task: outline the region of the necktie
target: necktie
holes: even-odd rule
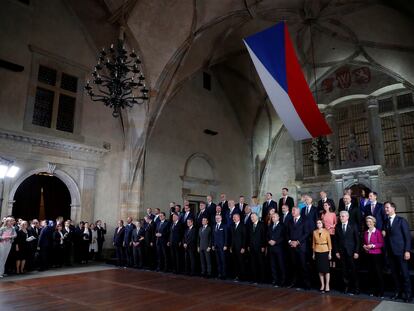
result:
[[[374,214],[375,204],[371,204],[371,214],[373,215]]]
[[[342,227],[343,233],[347,232],[346,231],[346,224],[343,224]]]
[[[219,230],[219,224],[216,225],[216,230]]]
[[[287,203],[286,202],[286,197],[284,197],[283,200],[283,204]]]
[[[256,228],[256,224],[254,224],[253,227],[253,232],[255,232]]]
[[[298,220],[297,218],[294,218],[294,223],[296,224]]]
[[[273,224],[273,231],[276,227],[276,224]]]
[[[392,225],[392,217],[389,217],[390,227],[391,229]]]
[[[306,210],[306,215],[310,214],[309,213],[310,207],[308,206]]]

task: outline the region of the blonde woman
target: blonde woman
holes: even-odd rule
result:
[[[11,217],[7,217],[4,222],[3,226],[0,229],[0,277],[4,277],[4,272],[5,264],[7,259],[14,239],[17,235],[14,227],[13,226],[13,220],[15,220]]]
[[[313,259],[316,260],[317,269],[319,274],[321,285],[320,291],[323,293],[330,291],[330,274],[329,260],[331,260],[331,255],[332,247],[330,234],[328,230],[324,228],[322,220],[317,220],[317,229],[313,233]]]

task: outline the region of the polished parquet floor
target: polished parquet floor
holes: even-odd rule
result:
[[[297,291],[293,289],[287,289],[273,288],[269,286],[255,286],[247,284],[202,279],[202,278],[127,269],[110,269],[112,270],[90,272],[56,276],[36,278],[24,280],[0,281],[0,310],[41,310],[45,311],[54,310],[143,310],[147,311],[178,310],[201,310],[206,311],[225,310],[351,310],[355,311],[359,310],[368,311],[376,307],[380,301],[359,297],[346,296],[335,294],[321,294],[315,291]]]

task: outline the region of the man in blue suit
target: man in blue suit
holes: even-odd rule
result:
[[[385,202],[384,207],[387,218],[384,225],[385,243],[386,250],[391,269],[391,273],[395,284],[395,293],[390,299],[396,299],[400,297],[402,290],[404,290],[405,297],[404,298],[405,302],[412,302],[410,277],[408,263],[410,259],[411,237],[408,222],[403,218],[397,215],[396,214],[396,205],[391,202]]]
[[[364,210],[364,218],[368,217],[366,216],[371,216],[375,217],[376,221],[376,227],[380,230],[384,229],[383,228],[384,221],[386,218],[383,204],[377,202],[377,193],[375,192],[370,192],[369,195],[369,201],[367,205],[365,205]]]
[[[127,220],[127,225],[125,226],[124,245],[126,253],[127,267],[132,267],[134,262],[133,255],[132,238],[132,234],[134,230],[136,227],[133,221],[132,217],[128,217]]]
[[[168,268],[167,249],[167,244],[169,236],[169,224],[163,211],[159,215],[160,222],[156,226],[156,232],[155,234],[156,238],[157,260],[158,265],[157,267],[157,271],[164,270],[162,271],[166,272]]]
[[[298,207],[292,207],[292,220],[288,223],[287,230],[288,244],[291,252],[291,256],[293,263],[293,267],[294,267],[292,283],[289,287],[299,286],[298,281],[302,279],[303,281],[303,287],[308,290],[310,287],[309,270],[307,265],[306,256],[308,240],[311,233],[309,229],[310,227],[307,222],[307,218],[301,216],[300,212]]]
[[[316,229],[316,222],[319,216],[318,209],[317,207],[313,205],[313,200],[311,196],[307,194],[305,201],[306,206],[300,211],[301,217],[308,219],[308,225],[311,227],[308,229],[312,230]]]
[[[216,224],[213,230],[212,241],[212,248],[216,255],[216,259],[218,272],[218,277],[221,279],[225,279],[226,273],[226,266],[225,251],[227,250],[228,242],[228,235],[227,228],[222,222],[222,215],[216,215],[215,220]]]

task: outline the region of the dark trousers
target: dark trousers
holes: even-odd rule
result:
[[[64,255],[64,264],[68,266],[72,265],[71,264],[72,258],[72,243],[65,243],[64,246],[63,251]]]
[[[292,283],[296,285],[298,285],[298,280],[303,280],[303,285],[306,289],[310,287],[309,272],[308,266],[306,260],[306,252],[300,248],[296,247],[298,248],[290,248],[291,257],[292,261]]]
[[[286,270],[284,256],[282,251],[277,252],[273,251],[270,251],[270,255],[271,269],[273,282],[278,283],[276,284],[282,285],[284,284],[286,279],[285,272]]]
[[[243,254],[240,253],[240,249],[234,249],[236,250],[232,250],[232,259],[234,270],[233,270],[235,278],[239,278],[240,279],[244,277],[244,258]]]
[[[403,255],[397,255],[389,254],[388,257],[392,275],[395,287],[395,291],[399,293],[404,292],[407,299],[411,297],[411,287],[410,276],[409,272],[408,261],[404,259]]]
[[[171,243],[170,246],[171,264],[172,271],[175,273],[179,273],[181,269],[180,268],[180,248],[178,243]]]
[[[124,243],[128,246],[125,246],[126,259],[126,263],[128,267],[132,267],[134,264],[134,260],[133,247],[129,245],[126,244],[128,243]]]
[[[223,277],[223,279],[226,275],[226,262],[225,253],[222,247],[216,247],[215,250],[216,257],[217,269],[219,277]]]
[[[49,254],[50,252],[48,247],[41,247],[39,251],[39,270],[47,270],[49,267]]]
[[[63,266],[64,260],[64,246],[62,245],[57,245],[53,247],[53,253],[54,261],[54,265],[59,267]]]
[[[140,246],[134,246],[133,249],[133,266],[137,268],[142,268],[143,266],[143,261],[144,253],[143,255],[144,248]]]
[[[372,294],[377,294],[375,295],[383,296],[384,292],[383,269],[383,259],[384,261],[382,254],[369,254],[367,255],[368,261],[368,272],[370,283],[371,281],[370,287],[372,291]]]
[[[102,255],[103,245],[104,241],[101,239],[100,238],[97,242],[98,246],[98,248],[96,256],[96,260],[102,260]]]
[[[88,240],[82,240],[81,247],[81,261],[88,263],[89,257],[89,249],[90,241]]]
[[[252,280],[256,282],[261,282],[263,281],[264,263],[264,254],[259,250],[260,251],[254,250],[250,250],[250,260],[252,275]]]
[[[116,246],[115,249],[116,249],[117,265],[120,266],[124,266],[125,262],[124,246]]]
[[[349,288],[350,287],[350,283],[353,282],[354,284],[355,290],[359,290],[359,280],[357,274],[356,265],[356,261],[353,257],[353,255],[350,256],[345,254],[340,254],[340,261],[342,269],[343,280],[345,288]]]
[[[200,250],[200,254],[201,270],[202,275],[206,275],[210,276],[212,272],[211,260],[210,251],[204,250]]]
[[[152,270],[155,269],[156,261],[155,251],[155,247],[148,244],[147,244],[145,248],[145,267],[146,267]]]
[[[167,246],[163,243],[157,243],[156,247],[157,251],[157,270],[162,270],[167,271],[168,267],[167,250]]]
[[[188,247],[185,250],[185,271],[191,275],[194,275],[195,273],[195,249]]]

